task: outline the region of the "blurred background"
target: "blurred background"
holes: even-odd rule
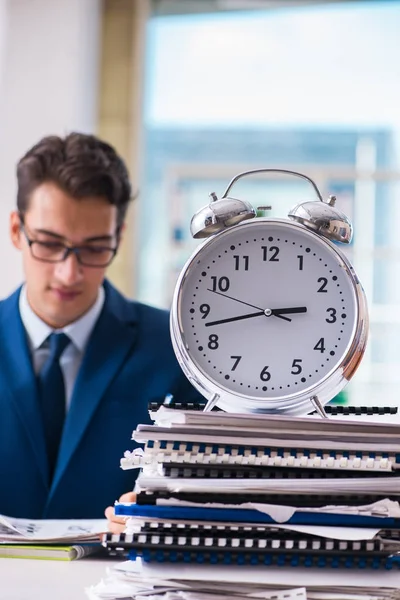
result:
[[[400,379],[400,201],[400,0],[374,0],[342,1],[250,0],[0,0],[0,251],[2,270],[0,297],[7,295],[23,280],[20,261],[8,238],[8,217],[16,202],[15,165],[22,154],[45,134],[65,134],[72,130],[95,133],[114,145],[127,162],[138,196],[128,216],[127,234],[120,253],[110,271],[110,278],[126,294],[156,306],[168,308],[178,273],[198,242],[190,239],[189,224],[192,214],[207,202],[210,191],[221,195],[232,177],[243,170],[266,167],[287,168],[303,172],[314,179],[324,196],[336,194],[338,207],[352,219],[355,231],[353,242],[344,250],[354,265],[367,294],[371,320],[370,342],[363,363],[346,391],[346,401],[356,405],[398,404]],[[248,178],[237,184],[235,194],[255,204],[272,204],[274,216],[286,217],[288,209],[299,201],[312,198],[312,189],[301,180]]]

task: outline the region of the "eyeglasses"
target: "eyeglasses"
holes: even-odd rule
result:
[[[21,222],[20,228],[26,239],[30,249],[31,255],[36,259],[43,262],[56,263],[65,261],[71,253],[75,255],[78,261],[82,266],[95,267],[106,267],[111,263],[116,254],[118,247],[113,248],[95,245],[69,246],[57,241],[41,241],[30,239],[25,229],[25,224]]]

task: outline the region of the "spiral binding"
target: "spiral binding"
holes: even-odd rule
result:
[[[349,415],[360,416],[365,415],[369,416],[378,415],[392,415],[398,413],[398,407],[392,406],[346,406],[340,405],[328,404],[324,406],[325,412],[333,416],[340,415]],[[160,407],[165,406],[172,409],[180,410],[203,411],[206,405],[206,402],[201,402],[196,403],[190,402],[176,402],[169,397],[167,401],[165,399],[157,401],[151,401],[148,405],[148,410],[152,412],[157,411]],[[216,406],[215,411],[221,411]],[[315,410],[310,414],[316,414]]]
[[[161,463],[161,472],[163,476],[168,478],[213,479],[307,479],[319,479],[334,478],[339,479],[348,478],[349,474],[348,470],[335,468],[304,468],[252,466],[244,465],[234,466],[218,464],[213,465],[195,464],[191,465],[169,462]],[[364,470],[357,472],[357,477],[378,477],[390,475],[395,477],[397,472],[391,471],[377,470],[371,471]]]
[[[145,522],[137,533],[125,534],[106,534],[103,543],[108,550],[118,553],[128,552],[128,558],[140,557],[146,562],[180,562],[226,564],[256,564],[286,566],[321,566],[356,568],[384,568],[389,569],[400,564],[399,560],[392,554],[399,542],[400,532],[389,530],[383,531],[381,536],[368,540],[341,540],[326,538],[265,526],[231,526],[173,523]]]
[[[126,451],[120,462],[121,468],[125,470],[156,463],[174,463],[182,466],[200,464],[204,466],[224,465],[231,466],[266,467],[313,469],[348,470],[355,472],[381,472],[390,473],[400,462],[400,456],[394,453],[355,452],[323,449],[317,450],[311,450],[298,448],[245,446],[232,444],[212,444],[189,442],[173,442],[165,440],[154,441],[150,440],[145,444],[145,450],[137,449],[132,452]]]

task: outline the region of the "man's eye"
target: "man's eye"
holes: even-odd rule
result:
[[[38,241],[36,242],[42,247],[51,250],[61,250],[65,248],[66,247],[62,244],[58,242],[54,242]]]
[[[88,254],[99,254],[110,251],[110,248],[104,247],[89,246],[85,247],[82,247],[81,250]]]

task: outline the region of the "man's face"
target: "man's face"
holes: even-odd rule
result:
[[[21,222],[17,212],[12,212],[10,222],[11,239],[15,247],[21,250],[29,304],[36,314],[45,322],[53,328],[61,328],[74,321],[85,313],[95,302],[99,288],[105,276],[106,267],[93,267],[80,265],[76,257],[72,252],[64,261],[55,263],[42,262],[32,256],[28,242],[21,228]],[[24,215],[24,231],[30,240],[62,243],[67,246],[102,247],[116,248],[117,208],[102,197],[88,197],[77,201],[52,183],[46,182],[37,187],[31,196],[28,208]]]

